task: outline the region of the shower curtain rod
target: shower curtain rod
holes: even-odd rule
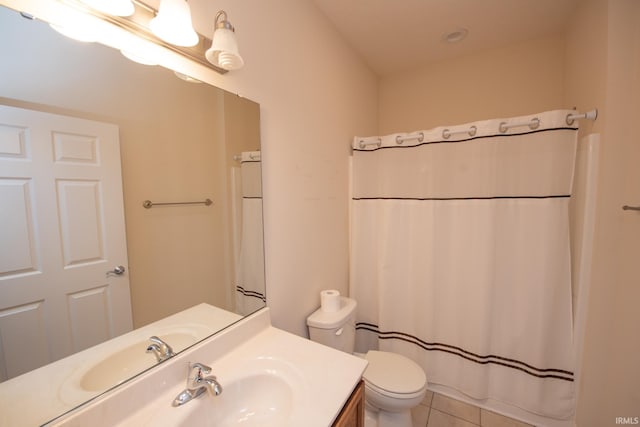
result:
[[[579,119],[585,119],[593,121],[597,120],[598,112],[597,108],[592,110],[584,113],[576,113],[567,115],[566,121],[568,125],[572,125],[574,120]]]
[[[526,122],[509,123],[505,122],[500,123],[499,131],[504,134],[508,129],[518,127],[527,126],[533,130],[538,128],[540,124],[540,120],[536,117]],[[571,113],[567,115],[565,120],[568,125],[572,125],[575,120],[587,119],[593,121],[597,120],[598,112],[597,108],[584,113]],[[472,137],[477,133],[477,126],[471,126],[466,129],[451,130],[447,128],[442,131],[442,138],[447,139],[453,135],[462,134],[467,134]],[[375,138],[363,138],[358,141],[359,148],[363,149],[370,145],[375,145],[380,148],[382,144],[382,139],[379,137]],[[405,141],[409,140],[416,139],[421,143],[424,138],[424,132],[417,133],[403,136],[398,135],[395,139],[397,144],[401,144]]]
[[[521,123],[516,123],[508,124],[505,122],[500,123],[499,130],[501,133],[505,133],[508,129],[518,127],[527,126],[531,129],[534,130],[538,128],[540,124],[540,120],[536,117],[527,122]],[[593,121],[597,120],[598,112],[597,108],[592,110],[584,113],[572,113],[567,115],[565,120],[568,125],[572,125],[575,120],[583,119],[587,119]]]

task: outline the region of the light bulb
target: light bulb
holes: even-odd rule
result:
[[[237,43],[234,32],[232,30],[225,28],[217,28],[214,33],[211,47],[206,51],[205,56],[208,61],[217,66],[226,70],[233,70],[241,68],[245,63],[239,53]]]
[[[128,50],[120,50],[121,54],[130,60],[139,64],[153,66],[158,65],[158,63],[154,60],[145,55],[140,54],[132,52]]]
[[[243,63],[242,59],[238,56],[234,54],[227,52],[220,52],[218,55],[218,62],[221,68],[228,70],[234,70],[242,67]]]
[[[151,30],[156,36],[165,41],[174,45],[187,47],[196,45],[199,41],[198,35],[193,29],[189,5],[185,0],[161,0],[159,11],[156,17],[151,20],[150,25]]]

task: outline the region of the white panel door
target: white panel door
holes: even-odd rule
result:
[[[0,105],[0,382],[131,330],[132,320],[128,274],[108,274],[115,266],[127,264],[118,127],[114,125]]]

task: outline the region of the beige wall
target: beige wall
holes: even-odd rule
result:
[[[125,124],[121,130],[121,138],[124,190],[134,327],[141,326],[202,302],[226,308],[231,285],[226,275],[228,264],[225,248],[224,234],[227,224],[224,214],[226,203],[224,131],[224,115],[221,91],[212,91],[206,96],[200,91],[203,87],[191,87],[187,82],[175,88],[174,82],[167,79],[166,84],[155,87],[174,88],[175,94],[184,101],[178,103],[170,96],[166,103],[151,93],[143,94],[153,101],[142,108],[122,109],[123,117],[138,125],[130,131]],[[204,200],[211,198],[215,203],[210,206],[185,206],[142,208],[141,200],[163,202]],[[139,127],[140,122],[147,122],[147,127]]]
[[[575,33],[605,35],[604,50],[601,39],[596,40],[591,53],[582,46],[583,51],[577,61],[575,78],[587,77],[575,85],[576,97],[586,100],[590,97],[603,105],[603,120],[598,124],[602,133],[601,164],[598,180],[597,218],[586,336],[576,421],[578,426],[583,427],[615,425],[616,417],[640,417],[640,370],[637,365],[640,352],[640,336],[637,329],[640,324],[640,312],[637,307],[640,300],[639,274],[637,258],[639,252],[640,218],[636,213],[621,211],[623,204],[638,204],[640,174],[637,169],[640,150],[635,126],[640,115],[640,3],[635,0],[613,0],[606,2],[593,0],[583,6],[584,13],[576,24]]]
[[[580,122],[580,135],[584,135],[594,132],[601,132],[606,121],[605,100],[606,96],[607,48],[607,0],[584,0],[576,10],[567,25],[566,32],[566,47],[564,55],[565,68],[564,91],[566,104],[576,108],[580,111],[587,111],[599,106],[599,117],[595,122],[585,121]]]
[[[274,325],[300,335],[306,335],[306,317],[320,305],[319,293],[322,289],[335,288],[346,294],[348,290],[349,239],[348,218],[348,174],[349,144],[354,135],[376,133],[377,78],[347,46],[312,2],[295,0],[251,0],[243,1],[223,0],[215,2],[192,0],[190,4],[194,13],[194,24],[204,35],[211,31],[212,20],[218,9],[225,9],[236,30],[245,64],[244,69],[211,79],[213,83],[259,102],[261,107],[261,139],[263,156],[267,299]]]
[[[406,132],[446,125],[451,125],[492,118],[524,115],[563,107],[564,37],[558,36],[523,43],[497,49],[488,50],[450,60],[435,63],[413,70],[381,78],[379,89],[379,134],[384,135],[396,132]]]

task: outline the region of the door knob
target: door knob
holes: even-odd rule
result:
[[[118,266],[116,266],[113,270],[107,271],[106,275],[108,276],[113,274],[116,275],[123,275],[126,270],[124,266],[120,265]]]

